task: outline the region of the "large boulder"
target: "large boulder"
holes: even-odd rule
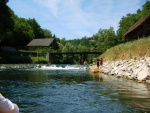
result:
[[[137,79],[138,81],[142,81],[146,79],[149,75],[149,67],[145,65],[142,69],[137,75]]]

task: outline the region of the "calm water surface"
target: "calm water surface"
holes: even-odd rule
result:
[[[92,113],[141,113],[150,112],[150,86],[145,84],[141,84],[134,81],[129,80],[120,78],[117,78],[113,76],[101,74],[93,74],[87,69],[83,66],[75,65],[71,65],[67,66],[51,66],[39,68],[23,69],[0,69],[0,91],[4,96],[8,98],[15,103],[17,103],[20,109],[20,113]]]

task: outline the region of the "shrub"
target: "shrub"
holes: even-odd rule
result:
[[[49,63],[47,59],[43,57],[31,57],[32,63]]]

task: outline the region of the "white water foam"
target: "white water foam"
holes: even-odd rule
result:
[[[36,68],[41,69],[45,69],[48,70],[46,69],[51,70],[85,70],[88,68],[86,66],[74,65],[58,65],[52,64],[54,65],[37,65]]]

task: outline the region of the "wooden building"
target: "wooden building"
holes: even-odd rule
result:
[[[126,41],[130,41],[135,40],[146,37],[150,36],[150,14],[146,16],[145,17],[138,21],[132,26],[128,29],[128,30],[124,35]]]
[[[34,39],[26,46],[28,46],[30,51],[32,51],[46,47],[48,48],[55,49],[55,50],[59,48],[55,38],[45,38],[41,39]]]

